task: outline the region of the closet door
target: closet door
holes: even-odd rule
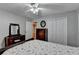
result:
[[[67,18],[65,17],[61,17],[63,18],[59,18],[55,19],[55,23],[56,21],[55,26],[56,27],[55,34],[55,39],[56,43],[58,43],[66,45],[67,43]]]
[[[32,38],[32,22],[28,21],[26,23],[26,40],[27,40],[31,38]]]
[[[51,19],[47,21],[48,34],[48,41],[51,42],[55,42],[56,41],[55,38],[55,19]]]

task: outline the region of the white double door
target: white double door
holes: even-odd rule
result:
[[[67,18],[66,17],[62,17],[60,18],[56,18],[52,20],[54,21],[47,21],[49,22],[48,25],[48,39],[49,37],[48,41],[62,44],[67,45]]]

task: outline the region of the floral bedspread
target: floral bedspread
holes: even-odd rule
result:
[[[2,55],[79,55],[79,48],[67,46],[62,45],[48,42],[36,40],[31,40],[33,41],[29,41],[19,45],[11,48],[5,51]]]

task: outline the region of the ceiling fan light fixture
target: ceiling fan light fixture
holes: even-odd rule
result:
[[[39,4],[37,3],[31,3],[27,5],[31,7],[31,9],[27,11],[31,11],[33,14],[38,15],[39,9]]]
[[[39,8],[33,9],[33,8],[29,10],[33,12],[33,14],[35,14],[39,12]]]

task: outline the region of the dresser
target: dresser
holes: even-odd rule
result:
[[[9,35],[5,37],[5,47],[11,46],[12,45],[16,43],[18,43],[25,40],[25,35],[20,34],[20,25],[18,24],[10,23],[9,28]]]
[[[46,41],[48,41],[48,29],[46,28],[37,28],[36,31],[36,39]]]
[[[13,44],[18,43],[25,40],[25,35],[11,35],[13,36],[9,36],[5,37],[5,47],[9,46]]]

